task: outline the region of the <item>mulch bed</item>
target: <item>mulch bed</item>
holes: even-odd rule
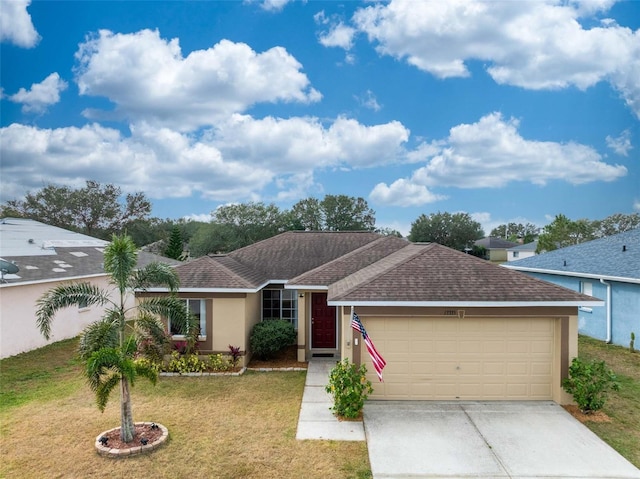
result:
[[[261,360],[253,357],[248,365],[249,368],[307,368],[307,362],[299,362],[297,359],[297,345],[292,345],[279,352],[273,359],[267,360]]]
[[[598,423],[611,422],[611,418],[605,413],[601,411],[597,411],[591,412],[587,414],[583,413],[577,406],[573,405],[563,405],[562,407],[570,413],[574,417],[582,423],[587,422],[594,422]]]
[[[163,433],[160,428],[152,429],[150,424],[136,424],[134,427],[134,437],[132,442],[126,443],[121,440],[120,435],[120,428],[115,429],[104,435],[109,439],[105,447],[116,449],[126,449],[142,445],[141,440],[142,438],[146,438],[149,444],[151,444],[160,438]]]

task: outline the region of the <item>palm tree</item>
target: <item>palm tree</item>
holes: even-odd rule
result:
[[[88,384],[95,394],[98,408],[104,412],[111,392],[120,385],[121,421],[120,438],[125,442],[132,442],[134,434],[134,426],[130,390],[137,376],[145,377],[155,384],[159,370],[149,361],[140,361],[135,358],[143,342],[148,350],[150,343],[159,352],[167,339],[164,326],[158,316],[170,317],[172,322],[184,329],[189,329],[190,318],[183,302],[173,295],[140,300],[136,306],[127,308],[127,296],[135,290],[144,290],[151,285],[166,286],[173,294],[179,287],[178,275],[169,265],[155,262],[137,270],[137,253],[135,244],[128,235],[114,236],[104,252],[104,270],[110,277],[114,290],[109,291],[88,283],[74,283],[57,286],[46,292],[37,302],[37,324],[44,337],[49,339],[51,331],[51,322],[58,310],[71,306],[104,305],[106,311],[101,319],[87,326],[81,335],[79,350]]]

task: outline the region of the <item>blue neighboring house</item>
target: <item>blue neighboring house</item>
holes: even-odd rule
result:
[[[636,334],[636,346],[640,346],[640,228],[623,233],[571,246],[504,264],[501,266],[523,272],[532,276],[594,297],[605,301],[604,307],[579,307],[579,332],[597,339],[623,346],[629,346],[631,331]]]

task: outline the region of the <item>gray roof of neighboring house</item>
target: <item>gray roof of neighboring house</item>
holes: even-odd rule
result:
[[[506,250],[511,251],[531,251],[535,252],[537,248],[538,242],[538,240],[535,240],[535,241],[528,243],[509,248]]]
[[[488,249],[504,249],[511,248],[519,244],[496,237],[485,237],[474,242],[474,245]]]
[[[33,220],[5,218],[0,220],[0,250],[2,259],[15,263],[19,269],[18,273],[4,275],[4,286],[36,282],[53,281],[91,276],[104,275],[103,262],[104,248],[109,242],[41,223]],[[160,261],[173,265],[180,262],[144,252],[138,252],[138,266],[142,267],[154,261]]]
[[[594,299],[571,290],[513,271],[505,269],[479,258],[434,243],[430,244],[411,244],[381,260],[329,286],[328,300],[330,304],[395,303],[426,304],[430,303],[459,304],[509,303],[513,304],[558,303],[586,304]]]
[[[502,265],[503,267],[521,270],[582,277],[599,277],[632,282],[640,282],[640,228],[629,231],[560,249],[515,261]]]

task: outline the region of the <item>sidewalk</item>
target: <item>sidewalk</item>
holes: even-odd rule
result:
[[[325,390],[328,380],[330,370],[336,365],[336,359],[313,358],[309,363],[298,423],[296,439],[301,440],[328,440],[351,441],[365,441],[363,422],[347,421],[339,421],[330,410],[332,403],[332,398]]]

